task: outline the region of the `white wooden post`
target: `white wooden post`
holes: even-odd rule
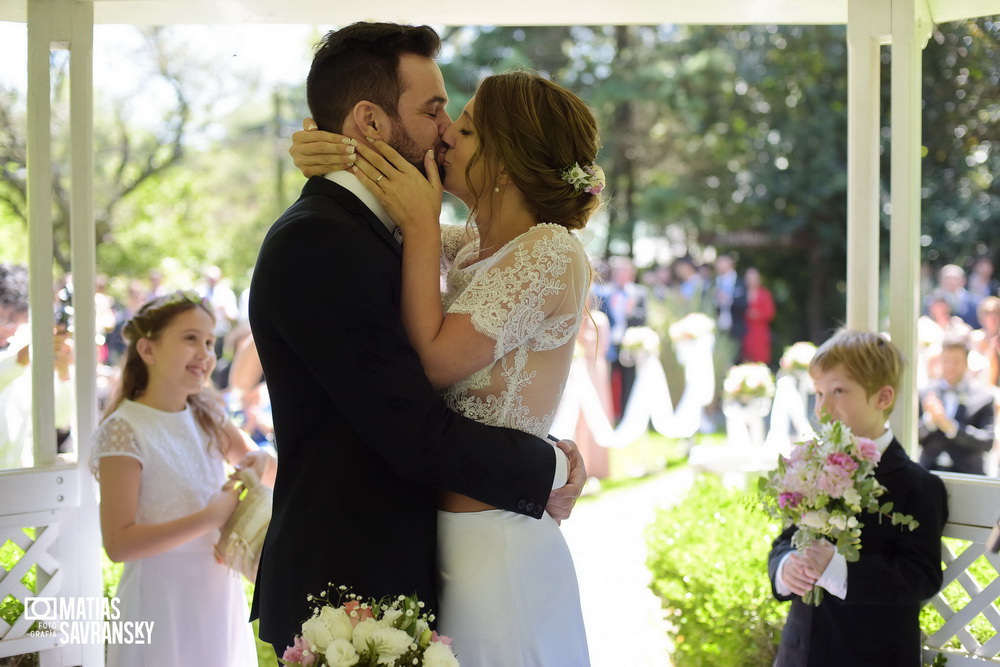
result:
[[[921,173],[921,98],[922,50],[930,34],[931,24],[923,0],[894,0],[892,11],[891,83],[891,193],[890,332],[894,341],[908,359],[903,375],[892,418],[893,430],[900,442],[911,448],[912,456],[917,447],[917,395],[915,367],[917,356],[916,323],[919,312],[919,290],[921,215],[920,189]]]
[[[878,330],[879,245],[879,199],[880,195],[879,154],[880,47],[890,31],[890,14],[891,0],[848,0],[847,43],[848,47],[848,146],[847,293],[846,325],[851,329]]]

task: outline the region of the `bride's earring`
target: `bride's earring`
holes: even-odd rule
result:
[[[497,193],[501,192],[500,191],[500,187],[499,184],[496,184],[494,188],[494,192]]]

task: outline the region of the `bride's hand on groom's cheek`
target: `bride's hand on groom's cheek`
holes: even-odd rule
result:
[[[303,123],[303,130],[293,133],[291,146],[289,152],[295,165],[306,178],[351,168],[355,163],[357,154],[354,140],[336,133],[319,130],[313,120],[306,118]]]
[[[586,468],[581,454],[575,443],[570,440],[560,440],[557,445],[567,456],[569,464],[567,483],[563,486],[551,492],[545,509],[558,523],[569,518],[577,500],[581,494],[587,479]]]

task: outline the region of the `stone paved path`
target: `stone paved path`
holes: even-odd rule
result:
[[[593,667],[667,667],[671,665],[666,627],[659,601],[649,588],[651,576],[645,566],[646,552],[645,529],[654,519],[655,509],[668,506],[684,496],[691,483],[691,473],[686,469],[660,473],[624,488],[601,492],[596,497],[580,500],[571,519],[563,523],[563,530],[572,552],[580,584],[582,605]]]

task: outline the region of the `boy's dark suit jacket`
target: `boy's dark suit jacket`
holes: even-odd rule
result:
[[[984,385],[975,381],[967,381],[967,389],[960,398],[954,417],[958,425],[958,431],[953,439],[939,430],[929,430],[922,418],[919,423],[920,463],[929,469],[937,469],[936,459],[943,452],[947,452],[953,462],[951,466],[943,469],[947,471],[985,475],[984,454],[992,449],[995,433],[995,410],[993,393]],[[936,382],[926,391],[921,393],[921,404],[927,391],[935,391],[940,397],[947,388],[947,384],[941,380]]]
[[[401,248],[377,217],[350,192],[327,179],[312,178],[297,201],[272,225],[262,245],[250,288],[250,321],[272,401],[279,466],[274,490],[272,519],[264,543],[251,616],[261,618],[259,636],[282,651],[310,615],[306,595],[321,593],[329,583],[348,586],[361,596],[415,594],[435,609],[437,488],[455,490],[499,507],[538,518],[542,515],[553,480],[555,461],[552,445],[524,433],[477,424],[449,410],[429,383],[400,323]]]
[[[820,605],[815,607],[804,604],[798,596],[780,596],[774,588],[777,568],[783,556],[792,550],[790,541],[795,528],[786,529],[773,543],[769,558],[769,574],[775,596],[781,600],[793,600],[781,638],[776,667],[918,667],[921,663],[921,643],[918,615],[922,604],[940,589],[942,582],[941,555],[941,536],[948,512],[945,488],[941,480],[910,459],[895,438],[883,454],[875,474],[877,480],[888,489],[879,501],[895,503],[893,510],[912,515],[921,525],[913,532],[871,515],[864,515],[859,561],[848,563],[848,593],[844,601],[826,592]]]

